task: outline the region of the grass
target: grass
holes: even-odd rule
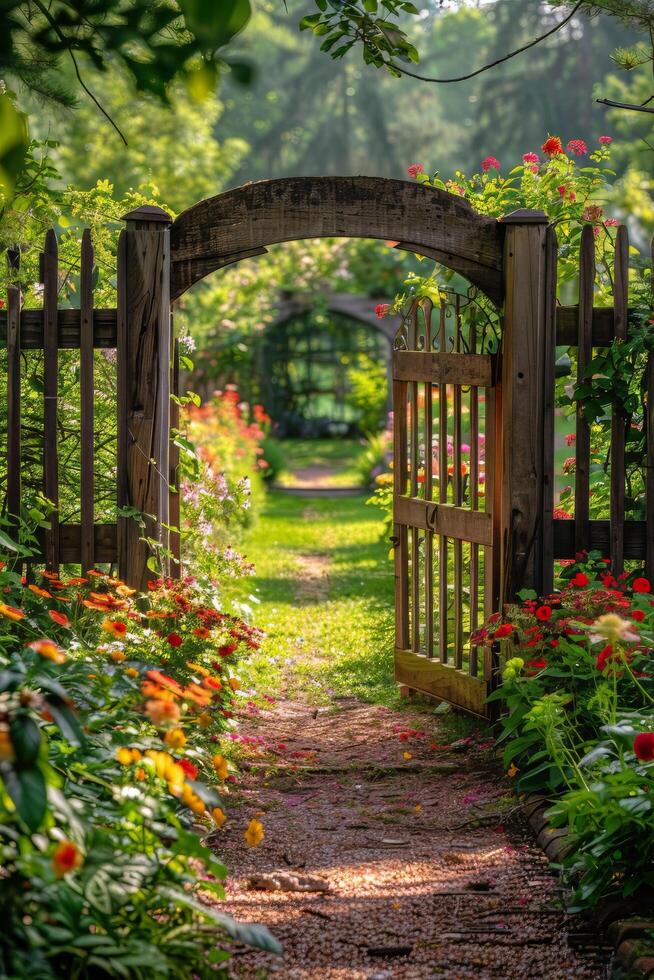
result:
[[[279,484],[285,486],[294,486],[303,481],[296,471],[310,468],[318,470],[316,482],[335,487],[350,486],[360,486],[361,478],[357,468],[357,462],[365,450],[364,442],[353,439],[289,439],[279,441],[279,447],[286,462],[286,467],[279,477]]]
[[[259,518],[243,547],[257,574],[243,583],[250,595],[242,598],[253,606],[253,621],[268,633],[262,649],[247,661],[245,681],[259,695],[303,695],[316,703],[326,703],[332,696],[355,696],[380,703],[397,705],[398,693],[393,677],[393,566],[388,556],[389,544],[382,537],[383,526],[376,509],[366,505],[366,496],[346,498],[296,498],[272,491],[267,498]]]

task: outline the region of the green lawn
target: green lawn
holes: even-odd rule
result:
[[[273,492],[268,495],[257,522],[242,548],[256,567],[256,576],[240,583],[251,597],[243,600],[252,604],[252,621],[268,632],[262,650],[250,658],[244,673],[245,683],[260,695],[301,694],[318,703],[324,703],[333,695],[356,695],[364,699],[393,704],[399,699],[393,679],[393,566],[388,556],[389,543],[381,537],[382,527],[376,508],[366,505],[366,497],[342,498],[299,498]]]
[[[361,477],[357,469],[357,461],[365,450],[364,442],[354,439],[289,439],[278,441],[286,465],[278,480],[279,484],[285,486],[296,486],[302,483],[323,484],[336,487],[361,485]],[[305,471],[309,469],[314,471],[313,477],[307,481]]]

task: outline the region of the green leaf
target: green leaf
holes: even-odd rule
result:
[[[7,94],[2,94],[0,98],[0,201],[4,198],[8,203],[13,197],[16,180],[22,169],[26,156],[29,144],[28,130],[26,117],[17,110]]]
[[[300,31],[303,31],[307,29],[311,29],[321,22],[321,13],[316,14],[308,15],[302,18],[299,22],[298,26]]]
[[[17,715],[10,726],[10,735],[18,766],[23,767],[30,767],[37,759],[41,742],[41,731],[29,715]]]
[[[12,769],[3,774],[6,789],[15,806],[19,815],[31,832],[37,831],[46,812],[47,798],[45,778],[39,767],[33,766],[25,769]]]
[[[251,9],[249,0],[191,0],[179,0],[179,4],[188,28],[198,41],[202,47],[213,50],[226,44],[246,26],[251,14]]]

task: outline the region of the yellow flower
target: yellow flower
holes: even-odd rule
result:
[[[194,796],[189,805],[190,809],[197,815],[200,815],[204,813],[206,809],[204,802],[198,796]]]
[[[140,767],[135,770],[135,777],[138,781],[142,781],[146,779],[146,774],[145,770],[141,767]]]
[[[514,778],[518,774],[519,770],[517,766],[512,762],[507,770],[507,774],[509,778]]]
[[[407,761],[411,760],[413,757],[411,753],[407,751],[406,750],[403,754],[403,758]]]
[[[126,747],[122,747],[117,750],[116,754],[116,758],[118,762],[122,765],[126,766],[132,763],[132,750]]]
[[[226,821],[227,817],[223,810],[219,807],[217,807],[212,810],[211,815],[215,824],[218,828],[222,828]]]
[[[114,662],[119,663],[123,662],[127,658],[124,652],[120,650],[115,650],[110,654],[111,658]]]
[[[25,618],[25,613],[21,610],[15,607],[7,605],[3,602],[0,602],[0,614],[13,621],[19,621]]]
[[[258,847],[264,839],[265,833],[263,825],[260,821],[253,817],[244,833],[244,838],[249,847]]]
[[[138,670],[132,667],[128,667],[125,671],[126,675],[130,677],[137,677],[140,675],[139,674]]]
[[[235,677],[231,677],[228,682],[230,687],[234,692],[238,691],[241,687],[241,683],[239,679]]]
[[[66,658],[65,654],[53,641],[46,639],[41,639],[30,642],[28,646],[43,657],[52,661],[58,664],[65,662]]]
[[[187,739],[181,728],[174,728],[169,730],[168,730],[164,738],[165,743],[174,749],[180,749],[185,746]]]
[[[127,628],[125,624],[117,620],[110,620],[109,618],[105,618],[101,625],[101,629],[117,639],[123,639],[125,636]]]
[[[221,781],[224,782],[228,774],[228,764],[226,759],[219,753],[213,756],[213,765]]]
[[[135,594],[136,590],[130,588],[126,585],[122,584],[116,588],[116,593],[124,597],[129,597]]]
[[[210,714],[206,712],[202,712],[197,718],[198,725],[203,728],[207,728],[211,725],[213,720]]]
[[[201,665],[191,661],[187,661],[187,666],[188,668],[205,677],[210,675],[210,671],[206,668]]]

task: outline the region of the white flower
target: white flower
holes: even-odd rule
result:
[[[627,643],[638,642],[640,637],[632,622],[623,619],[615,613],[601,615],[591,626],[590,637],[591,642],[609,642],[614,643],[618,642]]]

